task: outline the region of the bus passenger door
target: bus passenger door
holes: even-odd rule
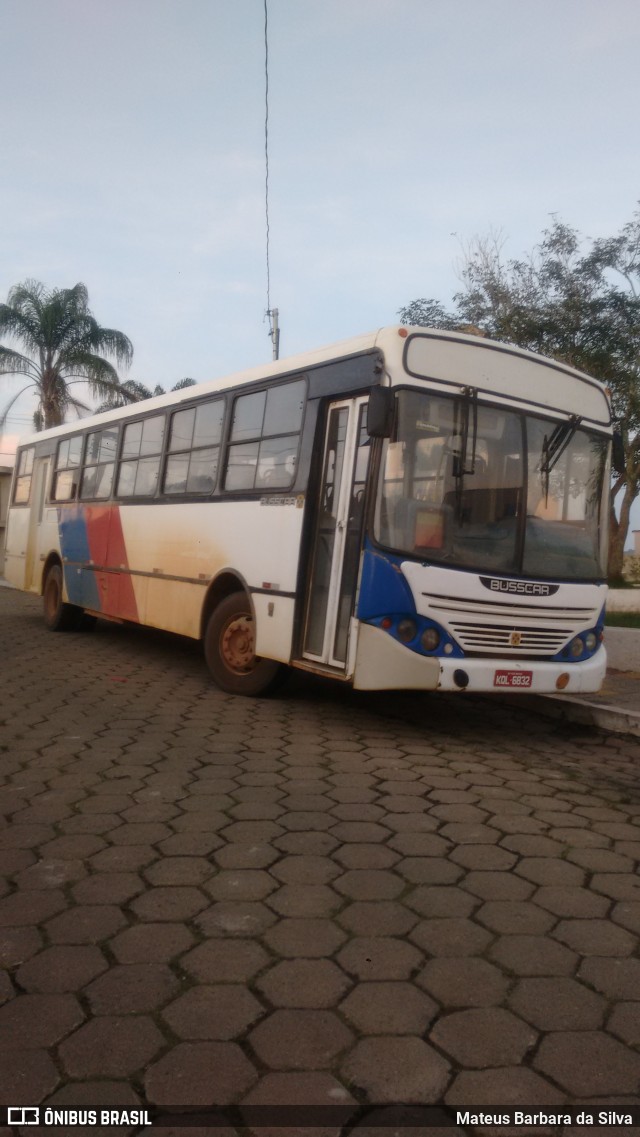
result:
[[[39,556],[41,549],[41,542],[40,538],[42,528],[50,458],[35,458],[32,482],[32,503],[29,515],[29,526],[26,549],[24,587],[27,590],[39,592],[41,585],[41,567]]]
[[[332,403],[329,407],[320,486],[308,579],[303,646],[303,658],[345,671],[347,667],[349,632],[359,568],[364,500],[371,442],[366,431],[366,397]]]

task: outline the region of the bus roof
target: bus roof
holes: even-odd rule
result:
[[[587,414],[590,419],[601,426],[610,424],[609,403],[604,385],[579,371],[535,353],[474,334],[413,326],[393,325],[309,351],[256,366],[246,370],[204,382],[82,418],[73,423],[68,422],[21,439],[20,445],[74,432],[120,420],[179,404],[207,394],[221,393],[234,388],[321,366],[330,361],[380,349],[398,376],[411,360],[407,348],[417,339],[441,345],[437,355],[440,359],[439,370],[446,364],[447,350],[456,345],[496,352],[504,358],[511,356],[562,373],[572,381],[571,389],[575,389],[576,380],[590,388],[590,405],[600,407],[600,414]],[[564,411],[568,409],[554,398],[548,398],[535,400],[536,405]],[[456,375],[448,384],[459,391],[461,384],[471,384],[471,379]],[[408,368],[409,374],[419,378],[430,378],[429,374]],[[584,406],[579,406],[580,413],[585,414]],[[472,358],[467,350],[465,357]]]

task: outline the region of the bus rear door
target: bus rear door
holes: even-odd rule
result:
[[[32,485],[32,503],[29,515],[29,526],[27,539],[25,565],[24,588],[31,591],[40,592],[42,567],[40,561],[40,554],[42,550],[42,542],[41,538],[45,506],[45,498],[48,480],[50,457],[36,458],[34,462]]]

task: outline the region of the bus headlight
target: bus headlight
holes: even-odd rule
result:
[[[436,650],[440,643],[440,635],[436,628],[429,627],[422,633],[421,640],[421,645],[426,652],[430,652]]]
[[[598,640],[597,636],[595,632],[588,632],[586,635],[584,640],[587,651],[591,652],[595,651],[597,646]]]
[[[408,643],[417,635],[417,627],[415,621],[408,618],[404,618],[398,622],[397,629],[397,637],[404,643]]]
[[[570,646],[570,652],[573,657],[577,658],[583,654],[585,650],[585,644],[581,637],[577,636],[572,642]]]

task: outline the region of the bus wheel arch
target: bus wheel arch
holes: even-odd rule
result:
[[[279,686],[287,674],[287,668],[278,661],[255,657],[255,615],[249,594],[238,578],[230,574],[209,592],[203,613],[203,633],[204,651],[207,664],[216,684],[226,693],[252,696],[269,694]]]
[[[244,580],[238,575],[230,571],[225,571],[215,578],[208,589],[202,609],[200,627],[200,638],[204,640],[210,618],[215,608],[228,596],[234,593],[244,592],[250,604],[249,594]]]
[[[71,630],[78,626],[79,610],[63,600],[64,588],[64,581],[62,564],[59,558],[54,554],[48,558],[43,571],[42,584],[43,608],[44,621],[47,628],[52,631],[62,631]]]
[[[40,587],[40,595],[44,595],[45,585],[47,576],[51,568],[56,564],[62,571],[62,564],[60,556],[55,552],[50,552],[47,557],[43,566]]]
[[[43,598],[44,622],[49,629],[55,631],[75,630],[80,631],[93,631],[97,623],[96,615],[85,613],[82,609],[63,600],[64,588],[64,572],[61,560],[57,553],[53,552],[48,555],[43,568],[40,591]]]

